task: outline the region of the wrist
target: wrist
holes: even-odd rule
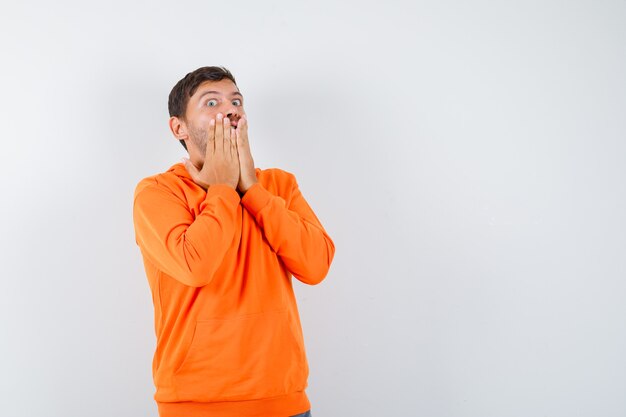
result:
[[[241,193],[242,192],[244,194],[254,185],[259,181],[255,181],[257,182],[254,182],[249,185],[242,187]]]

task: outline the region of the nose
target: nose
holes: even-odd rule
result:
[[[233,120],[237,121],[241,118],[242,110],[237,107],[238,106],[232,106],[231,104],[231,107],[227,108],[225,112],[226,116],[231,120]]]
[[[224,114],[229,118],[231,119],[233,118],[238,117],[239,113],[237,107],[231,104],[225,110]]]

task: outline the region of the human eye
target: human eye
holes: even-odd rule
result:
[[[240,103],[235,105],[241,105],[241,100],[239,99],[235,99],[234,98],[233,103],[235,102],[237,102]]]
[[[216,105],[217,105],[217,104],[217,100],[215,99],[211,99],[207,101],[207,106],[212,107],[214,107]],[[210,105],[211,102],[215,102],[216,104],[213,105]]]

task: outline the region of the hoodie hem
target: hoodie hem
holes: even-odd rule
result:
[[[156,401],[159,413],[159,417],[179,417],[183,416],[188,417],[287,417],[306,412],[312,407],[305,391],[301,391],[282,396],[260,399],[241,401],[197,402],[192,401],[174,402],[162,402]]]

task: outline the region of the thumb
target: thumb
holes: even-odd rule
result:
[[[198,172],[197,168],[194,165],[189,159],[185,158],[181,158],[181,160],[184,165],[186,169],[193,179],[197,178]]]
[[[208,190],[209,185],[203,182],[200,178],[200,172],[197,168],[189,159],[185,158],[181,158],[181,160],[184,164],[185,168],[191,177],[194,182],[205,190]]]

